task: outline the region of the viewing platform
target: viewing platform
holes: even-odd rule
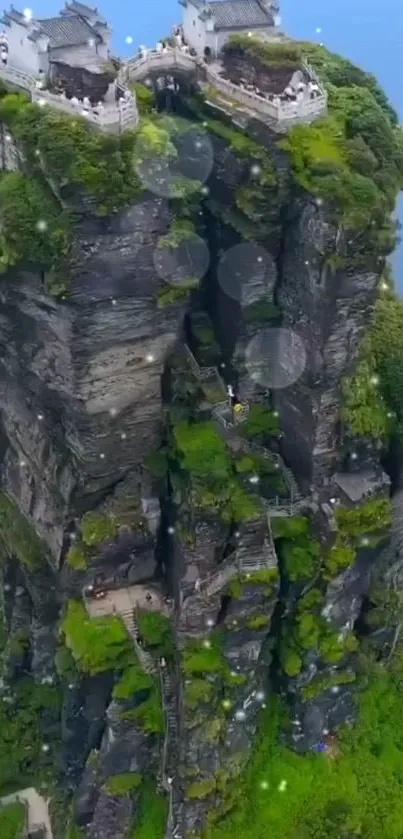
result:
[[[21,88],[29,94],[32,101],[40,106],[48,106],[64,112],[70,116],[83,117],[98,129],[104,132],[119,133],[127,129],[132,129],[137,126],[139,119],[136,103],[135,94],[132,94],[130,100],[115,103],[111,102],[102,103],[102,107],[85,108],[81,102],[76,103],[66,97],[38,88],[37,80],[32,76],[9,64],[0,68],[0,80],[15,87]]]
[[[216,61],[209,64],[179,48],[167,48],[163,51],[151,50],[141,57],[128,59],[122,71],[122,80],[128,81],[146,82],[153,74],[174,75],[176,71],[180,74],[192,74],[196,84],[208,93],[209,88],[213,88],[229,102],[233,101],[252,116],[268,124],[276,133],[283,133],[294,124],[311,122],[327,113],[327,94],[312,67],[304,63],[303,68],[306,75],[317,84],[320,93],[313,99],[308,98],[297,102],[274,102],[220,76],[220,63]]]

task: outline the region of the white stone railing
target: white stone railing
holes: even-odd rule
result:
[[[138,122],[138,114],[134,101],[126,101],[121,103],[111,104],[106,104],[97,112],[91,109],[85,109],[81,103],[77,104],[59,95],[35,89],[31,91],[32,101],[39,104],[48,105],[71,115],[81,116],[104,131],[119,131],[129,127],[135,127]]]
[[[164,52],[150,51],[144,57],[128,59],[121,77],[133,81],[144,79],[148,73],[154,70],[168,71],[176,68],[191,72],[196,72],[199,66],[202,75],[210,85],[231,99],[262,114],[280,131],[286,131],[287,127],[297,122],[311,121],[326,113],[327,109],[327,94],[320,83],[314,70],[308,65],[303,65],[306,72],[318,85],[320,92],[314,99],[307,98],[297,102],[282,102],[278,104],[245,89],[223,78],[210,66],[180,49],[168,49]]]
[[[20,86],[29,93],[33,102],[44,105],[48,105],[71,115],[81,116],[101,130],[107,132],[116,132],[135,127],[138,123],[139,118],[134,92],[130,100],[113,104],[106,103],[96,114],[92,109],[85,109],[82,103],[75,103],[68,99],[52,93],[46,90],[40,90],[36,85],[36,78],[12,66],[0,67],[0,80]]]
[[[16,84],[29,91],[35,88],[35,78],[32,76],[12,66],[8,65],[0,67],[0,79],[6,81]]]
[[[327,94],[323,91],[314,99],[308,99],[297,102],[281,102],[277,104],[271,101],[222,78],[210,68],[206,67],[206,76],[211,85],[224,94],[251,109],[256,110],[263,114],[281,130],[286,130],[289,125],[296,122],[312,121],[327,112]]]
[[[175,49],[169,48],[166,52],[148,51],[146,56],[142,57],[134,57],[128,60],[125,65],[128,80],[135,81],[147,75],[147,73],[155,69],[168,70],[176,68],[182,69],[186,71],[195,72],[199,63],[197,59],[189,54],[180,49]]]

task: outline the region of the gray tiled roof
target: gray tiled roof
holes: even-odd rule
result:
[[[61,16],[37,21],[41,30],[49,39],[49,46],[53,48],[73,46],[78,46],[86,44],[91,38],[99,42],[102,40],[98,33],[78,15],[72,15],[70,16]]]
[[[18,23],[22,25],[27,26],[27,20],[23,14],[15,9],[11,6],[9,11],[4,11],[2,20],[1,22],[7,23],[11,21]]]
[[[201,10],[201,17],[206,13],[214,19],[216,29],[232,29],[249,27],[268,27],[274,25],[273,17],[270,11],[265,11],[259,3],[255,0],[214,0],[205,5]]]
[[[72,2],[66,2],[65,7],[60,14],[63,15],[74,13],[79,15],[85,18],[89,17],[94,18],[95,16],[97,20],[101,23],[106,24],[106,20],[98,11],[97,7],[92,8],[76,0],[72,0]]]

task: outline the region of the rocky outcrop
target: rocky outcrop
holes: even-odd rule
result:
[[[38,533],[49,545],[55,561],[59,559],[66,520],[77,510],[90,507],[126,479],[126,494],[138,493],[140,464],[158,439],[161,410],[161,378],[165,357],[176,338],[182,315],[176,304],[159,309],[157,299],[158,280],[153,269],[153,253],[159,235],[166,231],[169,219],[165,206],[157,199],[140,204],[105,224],[90,222],[82,227],[76,250],[76,266],[68,299],[57,303],[44,293],[38,280],[32,275],[8,280],[1,290],[1,420],[3,432],[1,483],[4,491],[16,500],[21,511],[32,520]]]
[[[305,368],[302,374],[291,386],[274,391],[274,404],[280,415],[280,422],[284,437],[283,448],[285,456],[305,486],[320,485],[324,477],[336,470],[339,436],[340,380],[352,369],[368,317],[368,311],[374,301],[379,278],[378,271],[331,267],[337,264],[337,255],[342,255],[345,265],[354,264],[352,251],[346,256],[347,245],[337,227],[329,221],[325,211],[313,201],[300,200],[290,207],[284,233],[280,278],[276,292],[276,299],[282,313],[282,328],[294,331],[302,340],[305,353]],[[291,358],[291,366],[297,362],[297,358]]]

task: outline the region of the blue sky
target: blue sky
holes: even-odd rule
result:
[[[403,0],[299,0],[280,0],[284,28],[289,34],[299,38],[321,41],[330,49],[346,55],[365,69],[375,73],[403,119]],[[113,48],[117,55],[127,56],[134,53],[139,44],[153,46],[159,38],[169,34],[173,24],[180,21],[181,8],[176,0],[131,0],[94,0],[114,30]],[[43,17],[57,14],[61,6],[56,0],[40,0],[32,7],[33,17]],[[397,260],[399,277],[395,277],[403,292],[403,248],[400,248]],[[127,37],[133,37],[133,44],[129,46],[125,42]],[[18,0],[14,0],[14,4],[18,9]]]

